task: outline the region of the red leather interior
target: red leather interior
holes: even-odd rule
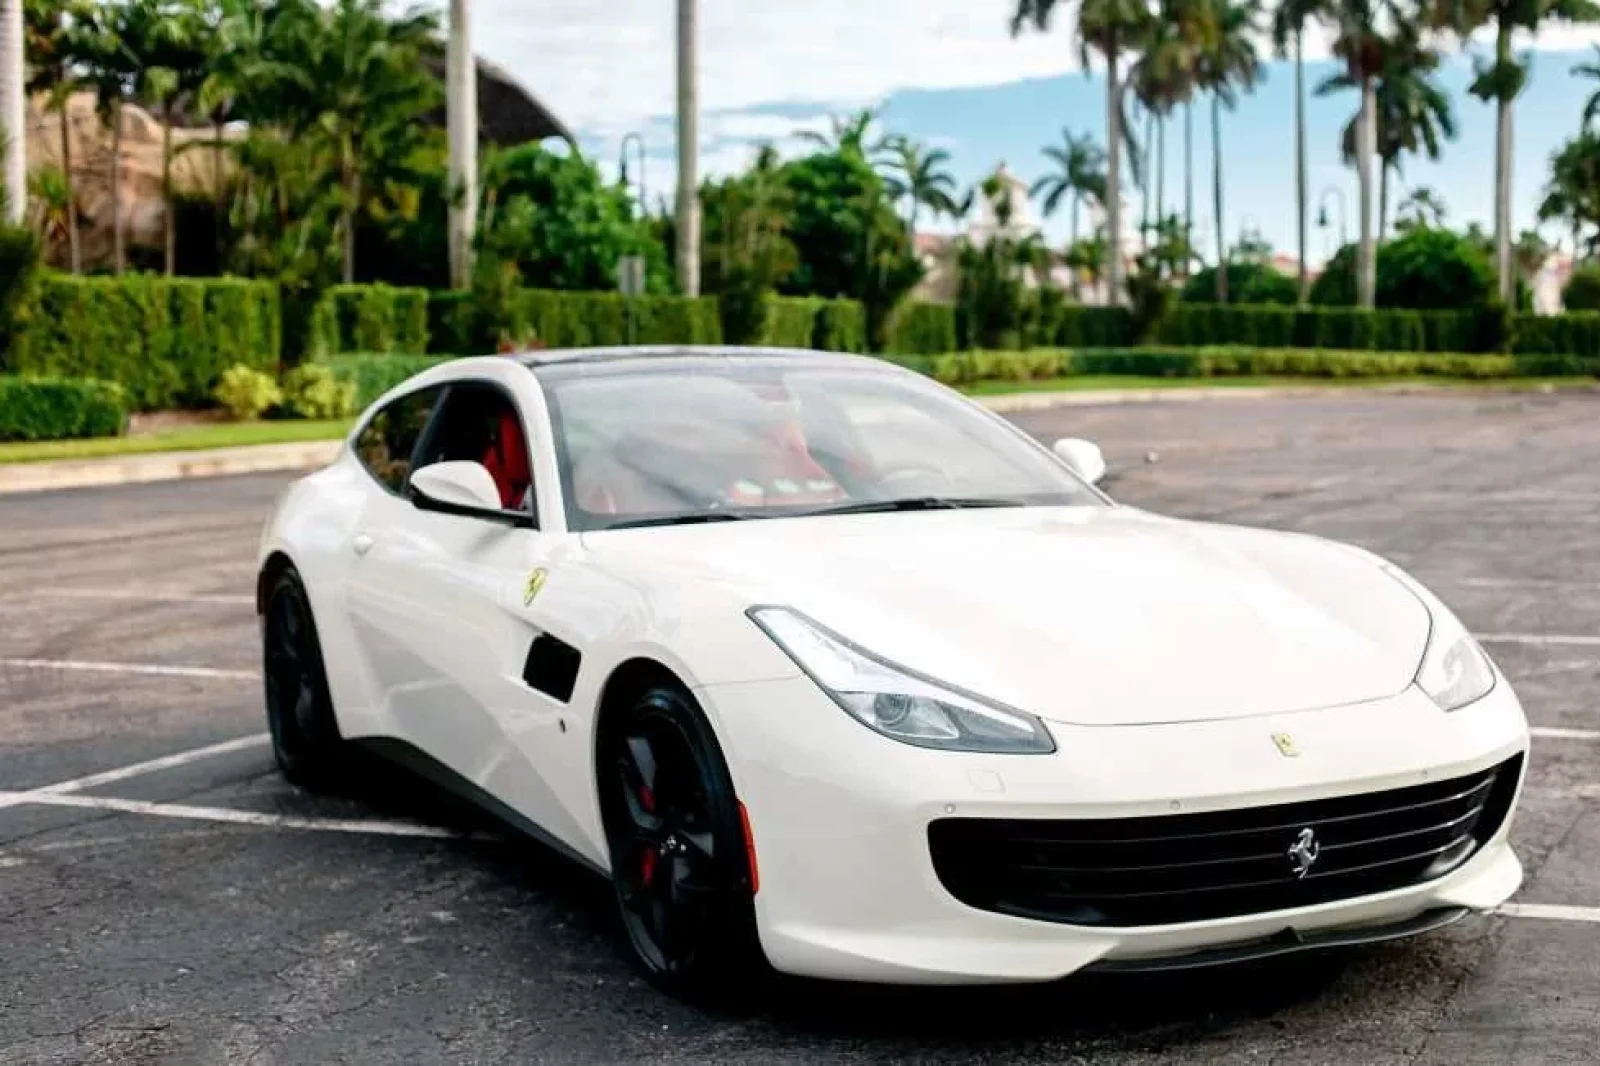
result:
[[[509,510],[518,507],[531,483],[531,470],[528,454],[520,424],[514,414],[507,412],[501,416],[494,439],[486,451],[482,463],[493,477],[501,495],[502,505]]]

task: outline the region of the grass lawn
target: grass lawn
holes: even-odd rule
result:
[[[29,462],[64,459],[82,459],[177,451],[192,451],[253,445],[341,439],[350,429],[350,420],[312,421],[292,421],[286,420],[187,426],[128,437],[54,441],[0,443],[0,463]]]

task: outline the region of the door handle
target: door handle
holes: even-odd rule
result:
[[[373,537],[365,533],[357,533],[352,540],[351,545],[356,554],[362,556],[368,553],[373,546],[375,542]]]

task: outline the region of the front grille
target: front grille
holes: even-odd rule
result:
[[[946,889],[962,902],[987,911],[1072,924],[1119,927],[1191,922],[1289,909],[1379,893],[1436,879],[1463,864],[1498,831],[1508,816],[1523,766],[1520,754],[1498,766],[1463,777],[1387,791],[1227,811],[1131,818],[1066,820],[950,818],[933,821],[928,830],[934,868]],[[1314,844],[1315,859],[1305,862]]]

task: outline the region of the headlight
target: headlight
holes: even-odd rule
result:
[[[1432,622],[1428,643],[1416,679],[1417,683],[1441,709],[1452,712],[1487,695],[1495,683],[1495,673],[1485,653],[1454,616],[1440,605],[1429,605]]]
[[[799,613],[786,608],[764,607],[750,610],[750,617],[836,702],[853,717],[883,735],[910,745],[958,751],[1000,753],[1051,753],[1056,747],[1045,725],[1035,716],[959,691],[872,656]]]

